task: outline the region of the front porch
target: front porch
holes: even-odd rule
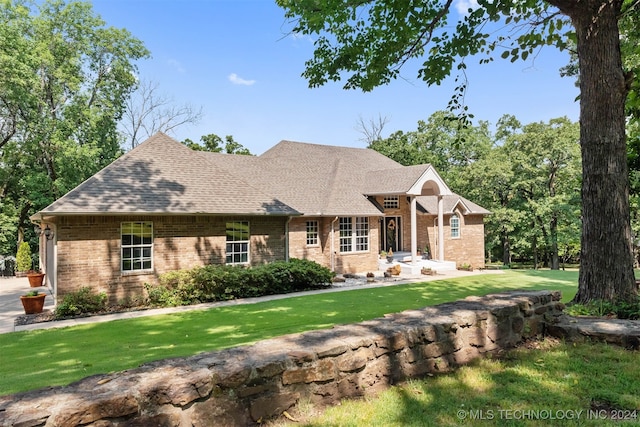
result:
[[[396,265],[400,265],[401,269],[401,274],[410,275],[419,275],[422,268],[430,268],[437,273],[447,271],[456,270],[457,267],[455,261],[426,260],[421,258],[417,258],[415,264],[412,264],[412,257],[411,252],[402,251],[392,254],[393,262],[389,263],[387,259],[378,259],[378,271],[385,271],[390,267]]]

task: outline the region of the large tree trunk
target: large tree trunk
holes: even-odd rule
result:
[[[557,213],[554,212],[552,215],[549,227],[550,227],[550,237],[551,251],[550,258],[551,256],[550,265],[550,270],[559,270],[559,265],[558,242],[558,224]]]
[[[579,289],[574,301],[582,303],[597,299],[608,300],[629,299],[637,294],[634,280],[629,207],[629,182],[626,149],[624,106],[627,92],[622,67],[617,23],[622,1],[585,0],[549,0],[571,18],[576,31],[580,74],[580,116],[583,175],[582,189],[583,211]]]
[[[503,227],[502,230],[502,235],[503,257],[503,265],[509,265],[511,264],[511,260],[510,243],[509,235],[505,227]]]

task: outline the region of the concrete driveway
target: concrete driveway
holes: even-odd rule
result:
[[[8,278],[0,277],[0,333],[14,332],[14,321],[16,317],[25,314],[19,297],[32,290],[36,290],[47,293],[44,309],[53,309],[54,302],[49,289],[46,287],[34,288],[30,288],[29,282],[27,278],[18,278],[12,277]]]

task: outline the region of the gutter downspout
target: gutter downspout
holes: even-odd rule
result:
[[[291,221],[292,221],[293,217],[289,216],[285,224],[285,261],[289,262],[290,258],[290,249],[289,244],[290,246],[289,225]]]
[[[335,272],[335,241],[334,234],[335,228],[334,226],[336,221],[340,218],[336,216],[332,221],[331,224],[331,235],[330,252],[331,250],[330,259],[331,271]]]

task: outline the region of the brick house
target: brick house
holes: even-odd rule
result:
[[[311,259],[339,273],[379,270],[379,251],[390,249],[403,256],[407,265],[416,265],[417,251],[426,247],[437,262],[469,263],[476,268],[484,267],[484,216],[488,211],[452,192],[431,165],[403,166],[373,150],[283,141],[259,156],[245,156],[195,151],[159,132],[32,217],[43,232],[40,239],[41,266],[57,300],[66,293],[87,286],[107,292],[112,301],[139,295],[145,282],[154,282],[160,273],[207,264],[241,264],[254,265],[292,257]]]

